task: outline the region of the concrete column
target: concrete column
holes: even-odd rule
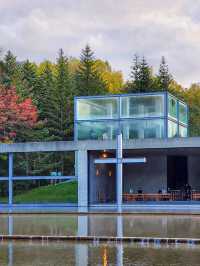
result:
[[[75,249],[76,255],[75,253],[76,259],[76,266],[87,266],[88,264],[88,244],[86,243],[82,244],[80,243],[76,245]],[[78,216],[78,228],[77,235],[80,236],[88,236],[88,216],[86,215],[82,215]]]
[[[78,243],[77,245],[76,243],[75,250],[75,265],[78,266],[87,266],[88,264],[88,243]]]
[[[8,154],[9,167],[8,171],[9,173],[9,205],[11,206],[13,202],[13,154],[11,153]]]
[[[8,266],[13,266],[13,243],[11,242],[12,243],[8,243]]]
[[[77,232],[78,236],[88,236],[88,216],[86,215],[79,215],[78,218],[78,230]]]
[[[13,234],[13,217],[14,216],[10,215],[8,217],[8,235],[12,236]]]
[[[76,164],[78,180],[78,207],[79,211],[87,211],[88,209],[88,157],[87,150],[78,150],[76,153]]]
[[[117,266],[119,266],[123,265],[123,244],[121,243],[117,245]],[[120,215],[118,215],[117,218],[117,237],[123,237],[123,217]]]
[[[123,237],[123,219],[122,215],[118,215],[117,218],[117,237]]]
[[[121,212],[122,210],[122,199],[123,179],[123,171],[122,154],[122,134],[119,134],[117,137],[117,176],[116,183],[117,189],[116,187],[117,195],[117,208],[118,212]]]

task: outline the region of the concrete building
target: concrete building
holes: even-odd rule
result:
[[[173,138],[186,138],[188,135],[188,109],[187,105],[170,94],[165,91],[160,93],[147,93],[141,94],[87,97],[79,97],[75,99],[75,140],[99,140],[103,141],[107,140],[115,140],[121,132],[124,141],[131,140],[135,141],[140,140],[156,139],[162,142],[165,140]],[[188,170],[192,169],[191,165],[195,158],[188,157],[183,153],[172,152],[166,149],[162,150],[148,150],[145,146],[139,150],[134,147],[129,149],[123,149],[123,158],[133,158],[129,163],[125,162],[122,167],[123,173],[122,182],[122,195],[124,195],[124,201],[132,202],[130,201],[137,199],[135,195],[139,193],[148,194],[145,198],[151,200],[150,194],[154,194],[151,199],[155,198],[157,193],[180,190],[189,182],[196,190],[199,184],[196,182],[193,174],[188,174]],[[119,183],[116,165],[114,161],[107,164],[105,158],[117,158],[115,150],[110,150],[106,148],[100,151],[97,150],[88,152],[88,164],[89,168],[88,179],[88,200],[89,204],[107,203],[117,203],[117,187]],[[134,161],[138,157],[145,158],[145,163]]]
[[[29,143],[7,144],[0,144],[0,153],[9,153],[9,177],[0,177],[0,180],[9,180],[9,204],[12,204],[12,181],[17,180],[33,179],[36,177],[14,177],[12,171],[12,154],[16,152],[74,151],[76,155],[76,172],[74,177],[60,176],[56,178],[61,179],[73,178],[78,180],[78,206],[84,208],[90,206],[96,206],[109,204],[118,206],[146,201],[169,201],[200,200],[200,138],[188,138],[188,108],[186,104],[167,92],[160,93],[150,93],[123,95],[86,97],[76,97],[75,102],[74,133],[75,131],[74,141],[68,142]],[[188,183],[190,188],[185,188]],[[38,177],[41,179],[50,177]]]

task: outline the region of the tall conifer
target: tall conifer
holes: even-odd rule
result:
[[[142,92],[147,92],[152,90],[152,77],[151,70],[145,58],[143,57],[140,65],[139,78],[138,83],[139,87],[139,91]]]
[[[131,80],[129,84],[129,92],[135,92],[139,90],[140,84],[140,67],[141,63],[140,62],[139,57],[136,53],[134,56],[133,62],[133,66],[131,66],[131,75],[130,73]]]
[[[25,98],[27,97],[31,97],[33,99],[34,103],[38,105],[38,104],[39,98],[38,100],[39,91],[40,87],[39,78],[37,74],[37,66],[33,63],[32,63],[28,60],[26,60],[22,65],[21,69],[22,85],[21,96]]]
[[[91,49],[89,45],[86,45],[85,49],[83,49],[80,58],[80,63],[79,68],[76,72],[75,81],[76,79],[76,91],[77,95],[82,95],[80,96],[88,95],[92,95],[105,94],[106,92],[106,86],[105,81],[101,78],[100,74],[97,70],[95,64],[94,52]]]
[[[170,83],[172,80],[172,76],[169,72],[168,66],[167,64],[164,56],[162,56],[160,65],[159,70],[158,77],[157,75],[158,81],[158,83],[160,90],[168,90],[169,88]]]

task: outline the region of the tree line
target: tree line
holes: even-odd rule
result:
[[[138,55],[134,55],[130,71],[130,76],[129,80],[125,82],[121,71],[117,71],[113,70],[108,62],[95,58],[94,53],[88,44],[82,51],[79,59],[66,56],[60,48],[56,62],[45,60],[39,64],[27,60],[20,63],[10,50],[0,59],[0,93],[14,89],[18,98],[18,102],[30,99],[29,103],[34,105],[37,110],[37,122],[31,127],[20,130],[20,124],[16,125],[16,131],[13,127],[13,135],[10,136],[10,141],[16,142],[31,141],[69,140],[73,139],[73,102],[74,96],[99,95],[110,94],[161,91],[166,90],[171,92],[186,101],[191,106],[191,135],[197,135],[199,133],[194,122],[198,117],[198,109],[199,104],[191,104],[192,99],[197,102],[198,97],[199,84],[193,84],[190,88],[185,89],[174,80],[164,57],[162,57],[159,68],[158,73],[154,74],[153,67],[150,66],[144,56],[140,58]],[[0,131],[0,137],[2,140],[6,131],[3,127]],[[4,115],[0,114],[1,118]]]

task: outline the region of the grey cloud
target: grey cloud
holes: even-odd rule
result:
[[[123,0],[123,4],[121,0],[78,0],[74,1],[70,0],[36,0],[32,1],[22,0],[0,0],[0,47],[7,49],[11,49],[21,61],[27,57],[39,62],[45,58],[55,59],[57,51],[62,46],[68,55],[79,56],[80,51],[88,41],[96,52],[96,56],[109,60],[115,69],[122,69],[127,79],[130,65],[134,52],[146,56],[151,65],[157,69],[161,55],[165,55],[175,78],[186,87],[192,82],[200,81],[199,73],[200,63],[198,59],[200,55],[200,22],[198,18],[200,7],[200,1],[196,0],[194,4],[188,0],[167,0],[163,1],[157,0]]]

